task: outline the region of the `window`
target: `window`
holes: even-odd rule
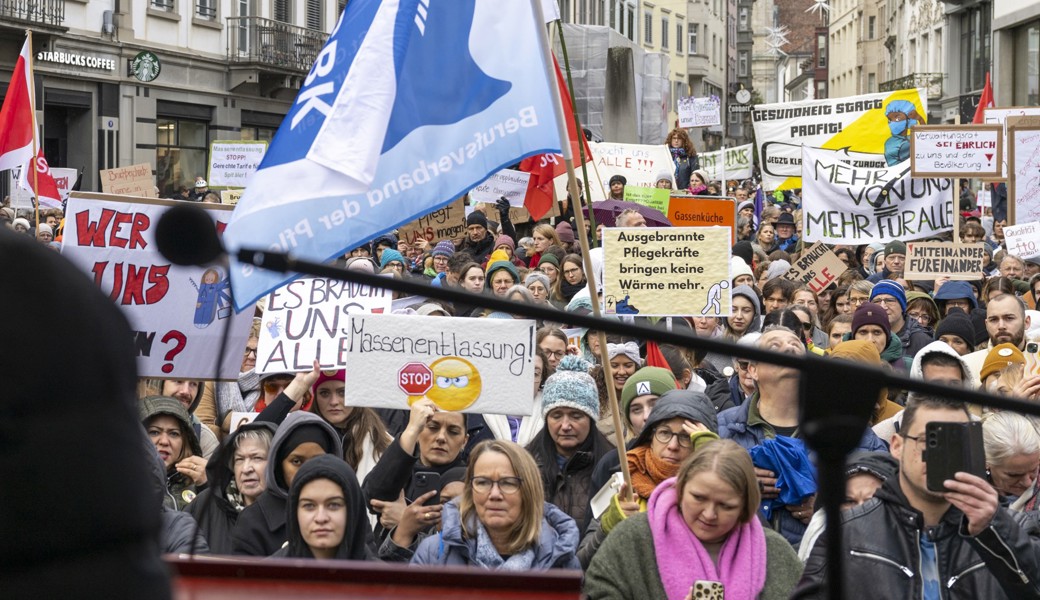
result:
[[[1036,106],[1040,101],[1040,71],[1037,60],[1040,55],[1040,19],[1016,28],[1013,32],[1014,53],[1012,66],[1014,75],[1013,96],[1014,104],[1022,106]]]
[[[198,18],[207,19],[215,19],[217,14],[217,9],[216,0],[196,0],[195,7],[195,13]]]
[[[157,184],[163,197],[169,197],[182,186],[191,184],[197,176],[206,176],[208,164],[208,126],[206,122],[175,118],[158,118],[157,123],[156,161],[157,171]]]
[[[652,26],[653,22],[652,9],[648,9],[644,11],[644,36],[643,43],[649,45],[653,45],[653,31]]]
[[[661,50],[669,50],[669,34],[670,24],[668,18],[662,18],[661,23]]]
[[[175,8],[174,4],[175,0],[151,0],[150,4],[150,8],[157,10],[172,12]]]
[[[636,6],[633,4],[628,4],[626,7],[625,31],[624,32],[627,37],[630,41],[635,41],[635,37],[637,25],[636,16]]]
[[[317,31],[323,31],[323,16],[324,8],[322,0],[307,0],[306,7],[306,15],[305,26],[309,29]]]
[[[699,24],[691,24],[688,28],[688,54],[693,55],[698,53],[698,40]]]
[[[871,15],[868,19],[868,27],[867,38],[872,40],[876,38],[876,17]]]
[[[877,92],[877,78],[875,73],[869,73],[867,83],[867,92]]]
[[[750,14],[749,7],[743,6],[738,9],[738,24],[739,30],[744,31],[749,30]]]
[[[717,66],[717,59],[718,61],[717,52],[717,48],[718,44],[717,37],[713,32],[712,36],[711,59],[713,66]]]
[[[827,65],[827,38],[826,34],[822,33],[817,35],[817,68],[825,68]]]
[[[823,99],[827,98],[827,82],[824,80],[817,80],[816,83],[816,92],[815,99]]]
[[[270,142],[277,130],[273,128],[259,127],[243,126],[241,129],[241,135],[240,139],[244,141],[265,141]]]
[[[679,23],[676,27],[676,54],[683,54],[683,24]]]
[[[738,65],[737,69],[738,77],[749,77],[749,54],[747,50],[742,50],[738,52]]]
[[[273,18],[274,20],[286,23],[292,23],[292,11],[291,0],[274,0],[273,13]]]
[[[961,59],[960,70],[962,93],[968,93],[982,88],[984,84],[985,73],[990,69],[991,15],[991,4],[981,4],[966,10],[961,13]]]

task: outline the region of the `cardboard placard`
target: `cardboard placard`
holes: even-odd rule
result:
[[[992,107],[984,108],[984,115],[983,119],[985,124],[993,124],[1001,126],[1004,132],[1004,147],[1009,148],[1010,141],[1008,129],[1013,119],[1024,117],[1040,117],[1040,107],[1032,106],[1034,107]],[[1008,175],[1008,163],[1010,158],[1006,155],[1001,178],[1006,179]]]
[[[346,399],[348,405],[407,410],[411,403],[425,395],[442,410],[490,414],[531,415],[533,402],[535,321],[514,319],[480,319],[387,315],[350,315],[347,334],[338,352],[344,357],[349,382]],[[364,375],[351,378],[351,373]]]
[[[148,162],[129,166],[103,170],[99,171],[102,187],[102,191],[107,194],[127,195],[132,196],[153,198],[157,197],[154,178],[151,166]]]
[[[666,214],[669,208],[669,201],[672,190],[664,188],[633,186],[626,186],[624,192],[624,200],[652,208]]]
[[[1003,157],[1003,129],[998,125],[920,125],[912,128],[911,143],[911,173],[913,177],[1001,177]]]
[[[729,275],[730,243],[730,230],[724,227],[684,227],[680,228],[607,228],[603,229],[604,255],[604,307],[607,314],[655,316],[729,316],[731,309],[731,288]]]
[[[703,98],[689,97],[679,97],[677,104],[677,110],[680,128],[689,128],[718,125],[721,123],[720,114],[721,103],[717,95]]]
[[[508,169],[504,169],[494,174],[469,192],[471,203],[483,202],[493,204],[502,196],[506,197],[512,207],[523,207],[531,174],[530,173]]]
[[[847,268],[844,262],[831,250],[821,242],[817,242],[809,248],[791,265],[791,269],[785,274],[785,278],[808,286],[814,293],[819,293],[836,281],[840,275],[844,273]]]
[[[256,373],[310,371],[314,360],[318,360],[323,369],[342,369],[341,343],[347,332],[346,326],[349,314],[378,313],[390,313],[393,293],[386,289],[328,279],[307,277],[295,280],[272,292],[268,298],[257,348]]]
[[[967,244],[948,242],[908,242],[904,278],[911,280],[921,279],[932,280],[939,276],[946,276],[954,280],[976,280],[982,277],[986,254],[983,243]]]
[[[139,377],[194,379],[211,379],[219,357],[221,379],[236,380],[240,372],[245,344],[252,321],[252,309],[234,314],[228,274],[224,267],[185,267],[173,265],[157,251],[154,231],[163,213],[179,202],[112,195],[72,192],[67,204],[62,254],[90,277],[122,310],[133,330]],[[232,208],[224,205],[198,203],[221,227],[230,219]],[[231,320],[224,356],[217,357],[226,318]]]
[[[1029,259],[1040,256],[1040,222],[1033,221],[1019,225],[1005,225],[1004,230],[1005,243],[1008,253],[1024,259]]]
[[[414,244],[420,237],[425,239],[432,244],[444,239],[456,242],[464,237],[466,231],[465,218],[465,207],[463,199],[459,198],[446,206],[403,226],[398,229],[398,239]]]
[[[249,178],[258,168],[266,152],[268,145],[266,141],[213,141],[210,147],[210,161],[208,170],[207,181],[210,188],[233,187],[245,188]]]
[[[703,227],[720,226],[729,228],[731,232],[731,245],[736,242],[736,234],[735,227],[736,223],[735,204],[732,199],[721,199],[717,197],[687,196],[671,196],[668,209],[665,214],[675,227]]]
[[[220,190],[221,203],[233,206],[237,204],[242,195],[245,190],[239,189]]]

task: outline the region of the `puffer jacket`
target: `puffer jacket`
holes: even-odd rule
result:
[[[558,467],[554,442],[549,434],[548,428],[544,428],[526,448],[534,458],[538,466],[545,494],[545,500],[559,508],[578,523],[585,523],[590,498],[597,490],[592,488],[592,476],[596,465],[603,456],[613,451],[614,447],[610,443],[596,427],[592,427],[588,437],[581,447],[565,464],[562,470]]]
[[[919,324],[916,319],[910,318],[905,321],[905,325],[902,331],[897,333],[903,349],[903,354],[906,358],[911,359],[925,346],[932,342],[933,338],[933,329],[925,327]]]
[[[1040,598],[1040,530],[1034,518],[999,507],[988,529],[973,537],[967,536],[967,522],[962,512],[951,505],[936,527],[927,532],[935,543],[941,596],[944,600],[1009,599]],[[923,595],[919,538],[924,527],[922,515],[910,506],[899,486],[897,477],[891,477],[878,490],[873,498],[862,505],[842,512],[844,577],[847,582],[869,583],[869,585],[846,585],[844,598],[851,600],[884,598],[892,600],[920,600]],[[799,600],[825,598],[823,583],[826,577],[826,536],[821,536],[811,552],[802,579],[791,598]]]
[[[531,570],[566,569],[581,569],[575,554],[577,548],[579,533],[574,520],[552,504],[545,503],[540,537],[536,548]],[[442,513],[442,531],[423,540],[412,558],[412,564],[462,566],[477,564],[471,558],[476,552],[477,543],[475,538],[467,538],[463,535],[457,499],[444,505]]]

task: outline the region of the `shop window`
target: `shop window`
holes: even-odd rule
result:
[[[156,150],[157,154],[157,184],[163,197],[169,197],[182,186],[193,187],[196,176],[206,177],[208,166],[208,126],[206,122],[175,118],[157,118]]]
[[[241,131],[241,140],[246,141],[265,141],[269,142],[273,139],[276,129],[274,128],[242,126]]]

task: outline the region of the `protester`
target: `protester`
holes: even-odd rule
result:
[[[916,320],[909,320],[905,319],[907,308],[907,300],[905,291],[899,283],[887,279],[883,279],[875,284],[871,291],[870,302],[881,305],[888,316],[891,331],[899,338],[901,344],[903,356],[911,360],[918,351],[933,340],[931,330],[920,326]]]
[[[658,399],[666,392],[677,389],[677,382],[673,373],[666,369],[652,366],[644,366],[627,379],[619,395],[621,415],[631,438],[637,438],[641,435]]]
[[[974,351],[974,328],[970,319],[965,312],[953,307],[948,313],[938,324],[935,330],[934,339],[946,343],[962,357]]]
[[[847,338],[851,340],[860,340],[872,343],[878,350],[881,360],[898,372],[907,373],[913,360],[904,356],[903,349],[898,337],[892,332],[888,314],[885,307],[869,302],[858,307],[853,316],[851,331]]]
[[[684,190],[690,188],[690,181],[693,171],[700,168],[698,155],[686,130],[681,128],[674,128],[668,135],[665,142],[669,149],[674,165],[674,176],[677,189]]]
[[[980,373],[983,363],[992,347],[1002,344],[1009,344],[1021,352],[1025,349],[1025,331],[1029,329],[1031,325],[1030,318],[1025,314],[1026,308],[1024,302],[1013,294],[1002,294],[990,298],[986,304],[985,327],[989,340],[988,346],[965,356],[965,360],[974,373]]]
[[[176,510],[184,510],[196,497],[197,492],[202,490],[207,483],[206,460],[201,456],[202,450],[187,413],[177,399],[161,396],[148,396],[139,402],[139,411],[142,424],[164,464],[166,472],[166,492],[165,505]]]
[[[549,362],[549,366],[553,371],[558,367],[563,357],[567,355],[570,350],[567,335],[560,329],[549,327],[541,327],[536,334],[536,346],[545,353]]]
[[[311,410],[334,428],[339,436],[344,453],[341,457],[351,468],[358,477],[363,479],[374,467],[393,440],[388,434],[380,417],[373,409],[359,406],[350,406],[346,403],[345,388],[345,370],[337,371],[321,371],[311,390],[314,399]]]
[[[880,252],[883,256],[883,267],[880,271],[870,274],[866,279],[872,283],[877,283],[883,280],[894,280],[902,277],[906,256],[906,244],[898,240],[887,243]],[[872,264],[878,262],[876,257]]]
[[[1016,511],[1035,513],[1039,494],[1037,482],[1040,469],[1040,435],[1031,419],[1012,412],[988,413],[983,420],[983,434],[986,457],[986,465],[990,483],[1010,503],[1009,508]]]
[[[792,213],[784,212],[779,217],[775,225],[777,249],[788,251],[793,251],[798,243],[799,239],[796,233],[796,226]]]

